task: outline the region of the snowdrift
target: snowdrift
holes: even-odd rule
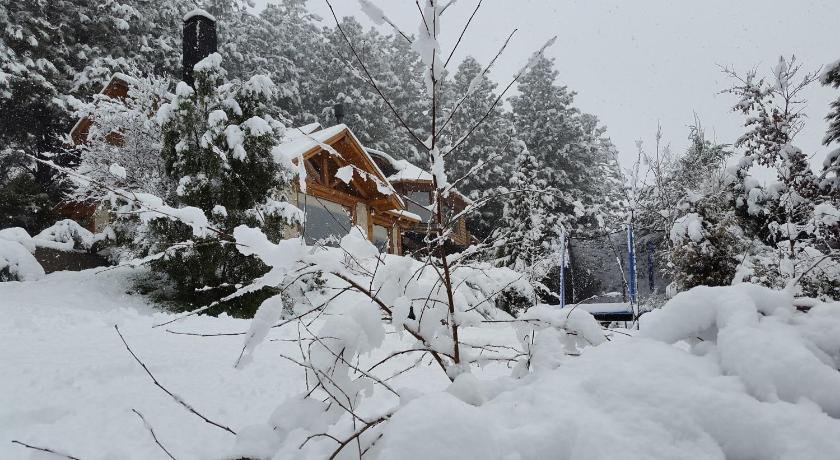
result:
[[[786,294],[750,285],[719,288],[697,288],[676,297],[661,310],[646,315],[634,337],[614,333],[607,342],[582,347],[579,355],[545,359],[527,375],[516,379],[505,365],[488,364],[449,383],[434,366],[427,366],[394,379],[393,386],[400,391],[399,410],[381,429],[382,437],[366,456],[384,459],[714,459],[737,458],[786,459],[840,459],[840,375],[840,304],[820,304],[807,313],[796,312]],[[146,298],[131,292],[131,279],[143,273],[139,269],[119,268],[103,271],[52,273],[36,281],[0,283],[0,360],[5,375],[0,384],[0,459],[33,458],[30,450],[10,443],[12,438],[86,459],[115,458],[146,459],[164,456],[132,409],[141,410],[163,444],[179,459],[233,458],[272,436],[258,428],[270,420],[280,420],[287,435],[274,458],[321,458],[333,448],[329,443],[311,443],[299,450],[306,427],[305,408],[282,404],[304,391],[303,371],[276,356],[280,353],[294,354],[296,330],[271,329],[264,345],[253,353],[251,365],[239,370],[232,366],[242,346],[242,336],[208,338],[173,334],[150,326],[173,317],[155,310]],[[156,388],[114,335],[114,323],[154,373],[171,390],[210,417],[221,420],[239,432],[239,439],[202,422]],[[247,332],[250,322],[231,318],[192,317],[173,325],[172,330],[200,332]],[[408,339],[388,329],[381,352],[405,345]],[[517,330],[506,323],[490,332],[516,345]],[[541,356],[550,357],[552,340],[542,341]],[[534,311],[530,315],[557,316],[556,312]]]

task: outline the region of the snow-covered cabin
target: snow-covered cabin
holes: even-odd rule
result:
[[[100,97],[106,97],[111,99],[124,100],[128,97],[129,87],[133,84],[134,79],[122,73],[114,73],[99,93]],[[78,145],[84,143],[87,138],[92,123],[89,118],[85,117],[79,119],[69,133],[74,145]],[[115,145],[120,144],[121,140],[118,133],[111,133],[108,138],[109,142]]]
[[[339,238],[347,233],[352,224],[366,230],[369,239],[381,250],[399,254],[403,254],[403,233],[421,223],[421,217],[408,210],[405,202],[368,152],[351,130],[343,123],[323,129],[316,123],[286,131],[285,142],[274,148],[275,160],[279,162],[291,162],[300,168],[300,162],[304,162],[301,172],[305,179],[294,184],[295,190],[287,194],[294,197],[291,201],[306,213],[306,223],[300,230],[309,244],[330,237]]]

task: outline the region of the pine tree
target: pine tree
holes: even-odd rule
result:
[[[326,29],[329,61],[321,67],[323,74],[318,88],[310,102],[313,106],[311,110],[319,112],[322,122],[326,124],[333,123],[332,106],[337,103],[344,103],[347,113],[344,123],[349,126],[365,146],[388,152],[397,158],[402,158],[424,165],[428,158],[419,154],[415,142],[402,126],[391,110],[368,82],[340,31],[336,29]],[[425,120],[424,114],[428,107],[423,106],[424,85],[419,76],[419,58],[402,37],[383,36],[373,28],[367,31],[354,19],[344,18],[341,26],[363,60],[367,69],[376,80],[381,91],[387,96],[408,126],[414,128],[421,139],[428,135],[423,125],[417,120]]]
[[[833,142],[840,141],[840,97],[831,103],[831,110],[825,119],[829,123],[829,127],[823,140],[824,145],[829,145]],[[828,65],[822,76],[821,81],[823,85],[830,86],[836,89],[840,87],[840,61]]]
[[[481,65],[473,57],[466,57],[459,66],[447,90],[451,93],[449,107],[442,119],[445,123],[451,113],[451,119],[445,127],[448,144],[455,149],[448,156],[450,174],[459,191],[476,200],[498,194],[502,188],[507,187],[515,162],[516,134],[510,118],[504,113],[501,104],[493,105],[497,96],[495,92],[496,84],[483,74]],[[489,200],[470,221],[470,232],[480,239],[487,238],[498,225],[498,217],[502,214],[503,204],[501,200]],[[461,142],[462,137],[477,125],[477,129]],[[479,120],[489,112],[489,116],[479,124]]]
[[[840,148],[834,148],[827,156],[823,164],[823,169],[821,177],[821,187],[824,193],[828,194],[835,200],[840,201]],[[840,141],[840,96],[839,98],[831,103],[831,110],[825,119],[829,124],[826,134],[823,140],[824,145],[830,145],[835,142]],[[840,60],[829,65],[822,77],[821,81],[823,85],[830,86],[836,89],[840,88]]]
[[[515,172],[510,182],[511,190],[526,189],[528,193],[511,193],[505,206],[504,224],[496,235],[506,236],[501,252],[503,263],[515,267],[530,267],[536,281],[543,280],[559,261],[560,236],[565,232],[585,234],[599,231],[605,214],[605,184],[617,185],[617,167],[609,161],[611,145],[594,117],[582,113],[573,106],[574,94],[565,87],[555,84],[557,73],[551,60],[541,58],[520,81],[520,94],[510,99],[517,136],[524,142],[516,161]],[[613,192],[608,195],[614,198],[618,195]]]
[[[283,230],[289,222],[289,205],[273,200],[274,194],[289,183],[291,173],[275,163],[271,151],[285,130],[284,121],[275,108],[278,90],[267,76],[257,75],[246,81],[226,80],[220,54],[215,53],[196,64],[194,88],[183,82],[178,83],[174,99],[161,107],[157,115],[163,123],[163,156],[166,175],[174,190],[167,202],[172,206],[198,208],[208,217],[215,231],[205,235],[195,235],[190,227],[181,222],[158,218],[152,222],[149,235],[141,244],[148,253],[166,252],[165,256],[152,261],[151,269],[164,275],[174,288],[175,300],[188,305],[208,303],[232,292],[234,285],[251,281],[266,271],[266,267],[253,256],[243,256],[229,239],[236,226],[262,227],[265,233],[276,240],[281,238]],[[219,307],[237,314],[249,314],[258,302],[253,297]]]
[[[837,223],[836,217],[832,217],[839,203],[827,192],[826,182],[817,177],[811,169],[806,154],[794,145],[795,135],[805,126],[800,92],[817,78],[815,73],[800,74],[801,67],[794,58],[786,59],[782,57],[774,68],[772,80],[758,79],[753,71],[742,77],[731,71],[727,72],[739,82],[730,92],[740,99],[733,109],[745,114],[747,131],[735,144],[745,151],[745,159],[739,163],[732,182],[734,206],[747,236],[754,243],[748,258],[739,270],[742,280],[780,287],[797,279],[804,295],[836,297],[840,292],[837,276],[840,271],[836,263],[825,264],[814,270],[810,268],[832,250],[832,229]],[[777,183],[764,187],[750,177],[749,171],[754,161],[777,170]]]

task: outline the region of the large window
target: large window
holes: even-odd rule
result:
[[[425,222],[429,222],[432,213],[427,209],[431,202],[430,199],[430,193],[427,191],[410,191],[407,196],[407,210],[417,215]]]
[[[337,246],[341,238],[348,234],[352,226],[352,217],[349,209],[337,203],[307,195],[298,193],[298,207],[306,213],[306,220],[303,230],[306,243],[310,245],[319,244],[330,246]]]

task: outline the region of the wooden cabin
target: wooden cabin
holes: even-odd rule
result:
[[[406,203],[358,139],[346,125],[340,124],[324,129],[316,124],[290,130],[284,143],[275,148],[275,161],[288,161],[299,167],[302,160],[304,166],[305,184],[295,183],[292,202],[306,213],[306,222],[301,230],[308,244],[322,241],[337,240],[348,232],[351,226],[358,226],[365,230],[368,237],[380,250],[403,255],[403,233],[422,223],[422,219],[407,209]]]

